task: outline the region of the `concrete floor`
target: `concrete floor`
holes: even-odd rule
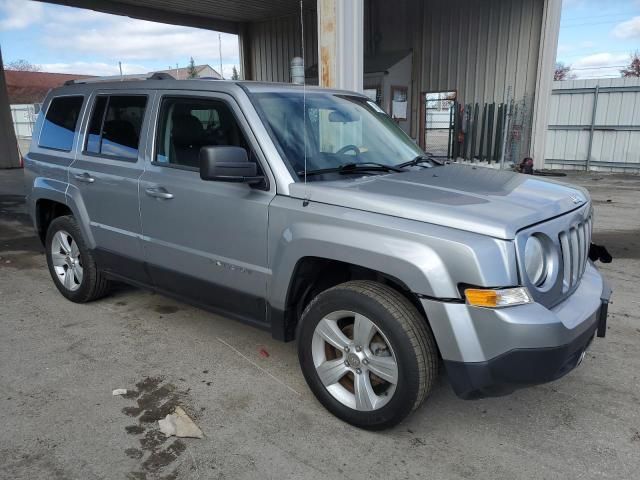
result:
[[[443,377],[427,403],[394,430],[376,433],[357,430],[331,416],[311,395],[298,368],[295,345],[275,342],[268,334],[145,291],[121,286],[105,300],[83,306],[66,301],[56,290],[47,271],[41,249],[24,214],[20,171],[0,171],[0,478],[14,479],[221,478],[245,479],[368,478],[508,479],[519,478],[638,478],[640,465],[640,299],[636,282],[640,281],[640,178],[611,175],[573,175],[567,179],[588,187],[594,199],[596,218],[594,241],[608,246],[615,262],[601,267],[615,289],[607,338],[595,341],[581,367],[555,383],[519,391],[511,396],[475,401],[458,400]],[[207,436],[201,440],[165,439],[148,420],[156,418],[178,403],[191,414]],[[113,388],[135,389],[130,398],[112,397]]]

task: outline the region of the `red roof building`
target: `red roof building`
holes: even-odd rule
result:
[[[5,75],[9,100],[9,104],[24,104],[41,103],[49,90],[62,85],[69,80],[87,78],[91,76],[86,75],[66,74],[42,72],[16,71],[6,70]]]

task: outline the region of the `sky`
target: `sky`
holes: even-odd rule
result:
[[[118,61],[122,62],[123,73],[128,74],[175,68],[176,63],[181,67],[187,66],[192,56],[196,64],[209,64],[218,72],[220,63],[218,32],[137,20],[122,16],[110,15],[88,10],[24,0],[0,0],[0,44],[4,64],[22,58],[41,67],[41,71],[99,75],[119,75]],[[239,51],[237,35],[221,34],[223,72],[224,78],[230,78],[233,65],[239,67]]]
[[[630,53],[640,50],[640,0],[564,0],[563,5],[557,60],[572,67],[572,73],[578,78],[594,78],[619,77],[621,68],[629,64]]]
[[[40,66],[42,71],[100,75],[115,75],[119,73],[118,62],[122,62],[123,73],[141,73],[187,65],[191,56],[197,64],[208,64],[219,71],[218,32],[149,22],[70,7],[45,4],[28,0],[0,0],[0,44],[5,64],[18,59],[25,59]],[[557,60],[571,66],[573,75],[580,78],[618,77],[620,68],[629,63],[629,55],[640,48],[640,0],[564,0]],[[233,65],[239,66],[238,42],[236,35],[222,34],[222,53],[223,75],[229,79]]]

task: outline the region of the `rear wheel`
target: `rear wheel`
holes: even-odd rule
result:
[[[58,290],[69,300],[79,303],[83,303],[100,298],[108,293],[109,282],[98,269],[91,251],[87,248],[79,228],[73,216],[62,216],[53,220],[49,226],[46,237],[46,254],[49,271]]]
[[[382,429],[394,426],[420,405],[430,391],[437,375],[438,356],[433,336],[425,320],[408,300],[390,287],[372,281],[352,281],[334,287],[318,295],[309,305],[303,314],[298,344],[299,358],[305,379],[316,396],[325,407],[341,419],[358,427],[370,429]]]

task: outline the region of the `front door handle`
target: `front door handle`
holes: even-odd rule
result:
[[[75,174],[74,177],[77,180],[81,182],[88,183],[93,183],[95,182],[95,178],[90,175],[89,173],[85,172],[81,174]]]
[[[167,192],[163,187],[151,187],[145,189],[145,193],[150,196],[153,197],[163,199],[171,199],[174,197],[172,193]]]

